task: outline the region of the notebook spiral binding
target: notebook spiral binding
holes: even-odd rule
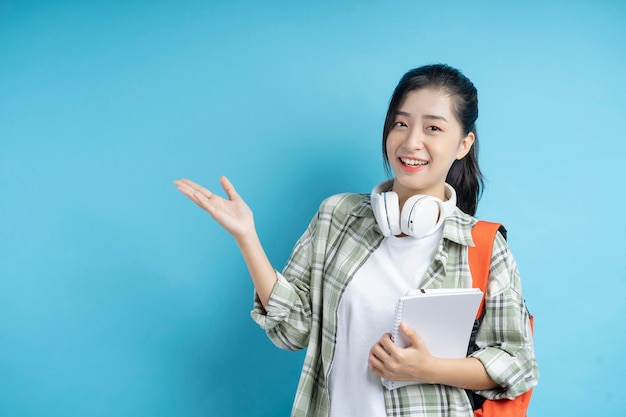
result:
[[[402,311],[404,303],[400,301],[396,304],[392,334],[392,340],[394,343],[399,344],[400,335],[399,334],[399,330],[401,322],[402,315]]]

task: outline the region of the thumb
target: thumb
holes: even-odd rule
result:
[[[410,342],[410,345],[414,347],[421,345],[422,341],[421,337],[419,336],[415,330],[406,324],[407,323],[402,322],[400,325],[400,329]]]
[[[223,176],[221,177],[220,178],[220,182],[230,201],[240,198],[239,197],[239,196],[231,182],[224,176]]]

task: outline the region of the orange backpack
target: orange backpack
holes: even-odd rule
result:
[[[468,259],[474,287],[480,288],[485,295],[488,281],[494,238],[499,229],[506,239],[506,231],[502,225],[484,221],[480,221],[475,224],[472,231],[472,235],[475,247],[468,247]],[[532,393],[532,389],[527,392],[511,400],[507,399],[503,399],[493,400],[482,397],[472,391],[467,391],[474,406],[474,417],[526,417],[526,413]],[[484,302],[484,294],[476,318],[478,324],[483,314]],[[531,314],[530,319],[531,331],[533,328],[533,317]],[[470,346],[474,343],[470,341]]]

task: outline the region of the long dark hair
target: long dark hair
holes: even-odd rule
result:
[[[411,91],[431,87],[437,88],[450,95],[453,100],[453,112],[461,126],[465,136],[471,132],[475,135],[475,140],[468,154],[460,160],[455,160],[445,180],[456,190],[458,207],[463,211],[471,215],[475,215],[484,184],[483,177],[478,164],[478,137],[476,129],[476,121],[478,117],[478,101],[477,90],[471,81],[458,70],[447,65],[441,64],[423,66],[410,70],[401,79],[395,89],[391,98],[384,125],[382,145],[385,171],[391,175],[391,170],[386,149],[387,137],[393,125],[398,108],[407,93]]]

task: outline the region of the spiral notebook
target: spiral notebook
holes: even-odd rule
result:
[[[415,290],[400,298],[397,303],[392,331],[392,340],[401,347],[407,347],[410,343],[399,328],[401,322],[405,323],[416,331],[424,341],[431,355],[441,358],[463,358],[467,356],[468,346],[474,322],[483,294],[479,288],[454,288],[452,289],[435,289]],[[389,389],[393,389],[403,386],[415,384],[420,382],[392,381],[382,379],[383,384]]]

